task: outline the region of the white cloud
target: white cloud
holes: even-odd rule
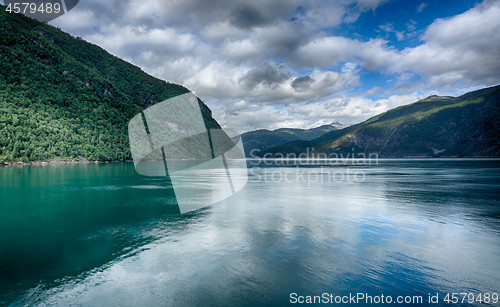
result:
[[[401,41],[405,39],[405,34],[402,32],[396,31],[395,34],[397,38],[398,41]]]
[[[255,0],[250,3],[242,0],[188,1],[146,0],[112,1],[84,0],[69,13],[52,22],[64,30],[97,44],[114,54],[139,66],[147,72],[162,79],[182,84],[194,91],[212,107],[218,121],[225,125],[240,129],[291,127],[309,127],[333,121],[355,123],[393,107],[412,102],[430,92],[443,93],[499,83],[500,77],[500,18],[500,1],[487,1],[457,16],[437,20],[424,30],[417,30],[417,23],[411,19],[403,29],[395,29],[392,24],[384,23],[379,28],[386,33],[384,37],[365,39],[342,36],[331,30],[345,23],[354,23],[363,12],[374,11],[386,1],[379,0],[309,1],[304,0],[278,1]],[[375,87],[362,94],[348,95],[360,82],[360,76],[368,70],[380,73],[393,80],[394,88],[389,91]],[[408,38],[415,38],[420,32],[420,45],[399,50],[390,46],[389,40],[403,41]],[[387,97],[373,100],[365,97],[375,94]],[[422,3],[416,8],[420,13],[427,3]],[[273,68],[281,67],[272,79]],[[258,71],[268,64],[271,70]],[[417,83],[407,83],[416,78],[421,80]]]
[[[324,37],[316,39],[301,47],[299,49],[294,56],[291,63],[298,67],[308,67],[312,66],[327,69],[337,62],[349,60],[357,53],[357,49],[363,45],[359,41],[339,36],[332,36],[328,37]]]
[[[384,99],[372,100],[361,96],[341,97],[310,103],[297,103],[286,106],[263,105],[246,101],[239,101],[228,106],[224,104],[213,107],[214,115],[225,123],[225,126],[242,132],[255,129],[275,129],[287,127],[294,128],[310,128],[339,121],[346,124],[354,124],[367,119],[375,114],[379,114],[393,108],[413,102],[424,97],[423,95],[393,95]]]
[[[51,22],[55,26],[59,27],[65,31],[72,33],[85,33],[91,31],[99,21],[92,9],[73,9],[62,17],[58,18]]]
[[[395,107],[414,102],[420,98],[420,96],[414,95],[393,95],[387,98],[374,100],[366,98],[362,96],[353,96],[334,98],[321,102],[305,104],[298,104],[291,107],[291,109],[294,113],[302,115],[305,118],[321,118],[325,119],[329,122],[339,121],[346,124],[353,124],[367,119],[375,114],[379,114]]]
[[[463,79],[474,80],[476,84],[496,84],[500,78],[500,64],[498,57],[500,50],[500,1],[487,1],[462,14],[446,19],[439,19],[429,26],[423,37],[425,44],[416,47],[403,50],[395,62],[391,64],[391,71],[410,70],[434,78],[441,76],[460,75],[456,80]]]
[[[451,82],[450,75],[460,76],[453,80],[468,79],[474,80],[478,84],[496,84],[500,78],[500,63],[497,58],[500,51],[500,3],[491,1],[481,4],[464,13],[448,19],[439,19],[430,25],[423,36],[424,43],[418,46],[409,48],[399,51],[388,46],[387,41],[380,39],[372,39],[365,42],[345,37],[333,36],[316,39],[300,48],[297,53],[293,63],[300,67],[305,66],[314,66],[326,69],[339,62],[349,61],[360,59],[362,64],[369,70],[384,70],[390,73],[400,74],[410,71],[420,74],[427,80],[435,80],[441,76]],[[381,29],[388,32],[396,32],[391,25],[382,25]],[[403,39],[403,34],[399,34],[399,39]],[[456,83],[449,83],[450,88]]]
[[[245,39],[243,40],[229,41],[222,46],[221,51],[221,55],[237,62],[242,62],[251,59],[257,58],[262,52],[261,48],[256,43],[249,39]]]

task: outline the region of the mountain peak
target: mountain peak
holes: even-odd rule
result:
[[[428,101],[445,100],[453,99],[456,97],[446,96],[431,95],[421,100]]]
[[[393,109],[369,119],[362,123],[354,125],[342,130],[332,131],[307,143],[291,142],[272,147],[259,154],[263,155],[279,153],[283,155],[309,153],[313,147],[315,153],[335,154],[362,153],[368,156],[374,154],[380,157],[500,157],[500,141],[498,137],[500,129],[500,86],[470,92],[459,97],[439,96],[434,95],[420,101]]]
[[[350,125],[345,125],[337,121],[335,122],[333,122],[328,125],[337,129],[342,129],[349,126]]]

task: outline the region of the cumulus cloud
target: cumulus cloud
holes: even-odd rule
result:
[[[311,77],[307,75],[308,76],[303,76],[295,78],[292,82],[292,88],[293,88],[297,91],[303,91],[308,89],[314,81]]]
[[[256,26],[261,26],[269,23],[273,21],[272,15],[271,15],[266,11],[257,9],[257,8],[250,4],[240,4],[233,9],[230,14],[230,23],[238,28],[249,29]]]
[[[425,29],[417,29],[417,22],[409,20],[403,28],[396,29],[392,23],[383,22],[377,26],[382,36],[368,38],[341,35],[334,29],[355,23],[361,14],[374,11],[387,1],[381,0],[344,0],[340,1],[274,0],[216,0],[212,1],[198,0],[179,1],[175,0],[113,0],[107,1],[87,0],[80,2],[77,7],[52,23],[73,34],[103,47],[110,52],[135,64],[154,76],[187,86],[208,103],[221,124],[240,130],[260,128],[309,127],[335,121],[354,123],[396,106],[412,102],[430,92],[442,93],[458,88],[457,92],[498,83],[500,79],[500,18],[500,1],[486,1],[459,15],[435,21]],[[361,75],[368,71],[383,74],[392,88],[386,89],[374,87],[363,92],[355,90],[361,83]],[[420,43],[403,49],[394,48],[390,40],[404,41],[408,38],[418,38]],[[414,11],[422,12],[427,4],[422,2]],[[418,78],[418,84],[409,82]],[[379,96],[369,99],[370,94]]]
[[[259,67],[254,68],[247,72],[239,81],[245,89],[252,89],[256,86],[260,84],[268,87],[274,89],[280,84],[284,81],[290,78],[290,74],[284,65],[272,65],[267,63]]]
[[[293,63],[300,67],[313,66],[326,69],[335,63],[359,58],[366,68],[372,70],[383,69],[390,73],[404,73],[408,71],[419,73],[429,81],[441,77],[449,81],[451,75],[459,76],[454,80],[464,79],[473,80],[478,84],[495,84],[500,78],[500,64],[498,57],[500,50],[500,1],[487,1],[462,14],[446,19],[439,19],[429,26],[422,38],[424,43],[415,47],[410,47],[400,51],[388,46],[387,41],[380,39],[372,39],[368,41],[364,41],[338,36],[323,37],[312,41],[299,49]],[[396,32],[391,25],[380,25],[381,29],[388,32]],[[449,86],[456,86],[453,81]]]
[[[228,106],[224,105],[218,105],[214,106],[214,116],[221,119],[225,127],[238,127],[241,132],[257,129],[268,129],[272,130],[286,127],[291,128],[310,128],[334,122],[340,122],[346,124],[355,124],[367,119],[375,114],[379,114],[392,108],[413,102],[424,97],[417,95],[392,95],[387,98],[374,100],[368,99],[361,96],[343,97],[332,98],[325,101],[308,103],[299,103],[288,106],[277,106],[263,105],[256,103],[245,101],[239,101]]]
[[[417,47],[404,49],[399,55],[398,62],[390,63],[390,70],[395,71],[410,70],[427,76],[434,79],[441,77],[450,80],[450,75],[457,75],[456,80],[464,79],[469,81],[473,79],[476,84],[496,84],[500,78],[500,64],[498,57],[500,50],[500,2],[496,1],[487,1],[462,14],[446,19],[439,19],[429,26],[423,37],[425,43]],[[453,86],[455,82],[448,83]]]

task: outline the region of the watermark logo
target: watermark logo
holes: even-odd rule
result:
[[[349,152],[333,152],[328,153],[322,152],[315,152],[314,148],[306,148],[305,152],[299,154],[289,153],[261,154],[259,149],[254,149],[250,151],[250,156],[248,160],[250,177],[258,181],[266,183],[280,183],[310,186],[321,183],[326,184],[331,184],[347,182],[362,183],[366,180],[365,167],[379,164],[379,158],[377,153],[371,153],[367,154],[362,152],[357,153],[354,148]]]
[[[30,1],[24,0],[18,1],[4,0],[0,0],[0,4],[4,5],[7,12],[12,13],[19,13],[42,22],[47,22],[52,20],[63,15],[72,9],[78,4],[79,0],[34,0]]]
[[[162,176],[170,180],[181,213],[190,212],[226,199],[240,190],[246,185],[248,178],[247,166],[242,142],[239,136],[232,138],[216,124],[206,106],[193,93],[187,93],[161,102],[146,109],[130,120],[128,127],[130,144],[135,168],[138,173],[145,176]]]

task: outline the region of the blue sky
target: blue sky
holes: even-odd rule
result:
[[[430,25],[438,18],[448,18],[463,13],[472,8],[481,1],[460,0],[422,1],[403,0],[405,1],[390,1],[380,6],[376,10],[372,10],[360,15],[356,22],[344,24],[337,29],[332,29],[332,34],[344,36],[367,41],[373,38],[379,38],[387,40],[389,46],[399,50],[410,47],[416,47],[422,43],[420,38],[424,33],[426,28]],[[381,87],[389,89],[394,86],[391,76],[378,71],[364,71],[361,75],[360,85],[353,90],[357,92],[363,92],[375,87]],[[411,83],[419,81],[419,76],[413,76],[405,82]],[[380,98],[384,95],[369,95],[373,98]]]
[[[226,128],[242,132],[262,128],[298,127],[308,128],[333,122],[353,124],[395,107],[413,102],[431,95],[459,95],[468,91],[500,83],[500,1],[430,0],[341,0],[335,1],[283,0],[188,0],[184,1],[162,0],[109,0],[83,0],[69,13],[51,22],[72,35],[79,36],[140,67],[148,73],[167,81],[183,84],[207,102],[219,122]]]

